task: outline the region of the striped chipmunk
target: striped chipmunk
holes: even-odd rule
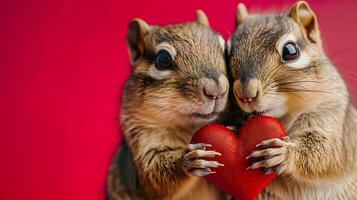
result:
[[[251,161],[250,169],[262,168],[263,173],[276,173],[280,175],[270,183],[257,199],[304,200],[327,199],[336,200],[357,199],[357,116],[355,108],[352,104],[345,83],[338,72],[325,53],[320,35],[317,18],[307,3],[299,0],[287,13],[273,14],[248,14],[246,7],[242,4],[238,5],[236,16],[236,30],[228,42],[229,72],[233,79],[232,84],[236,102],[246,113],[268,115],[276,118],[282,122],[286,129],[288,137],[281,139],[272,139],[261,142],[247,159]]]
[[[214,173],[214,169],[223,165],[215,161],[208,161],[204,158],[220,156],[219,152],[205,150],[208,144],[190,144],[191,137],[202,126],[216,120],[226,108],[229,87],[224,56],[225,45],[222,37],[210,29],[207,17],[202,11],[198,11],[194,22],[163,26],[151,26],[140,19],[135,19],[130,23],[127,38],[132,70],[131,74],[126,83],[121,107],[120,120],[124,141],[115,155],[110,168],[107,183],[108,199],[118,200],[147,199],[197,199],[208,200],[223,199],[230,198],[206,182],[202,177],[209,174]]]

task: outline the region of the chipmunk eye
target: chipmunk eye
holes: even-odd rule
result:
[[[282,53],[282,57],[283,61],[289,61],[296,60],[299,56],[300,54],[299,49],[295,43],[291,42],[287,42],[283,47]]]
[[[171,56],[169,52],[165,50],[160,50],[157,54],[155,62],[155,67],[159,70],[167,70],[172,68],[172,60]]]

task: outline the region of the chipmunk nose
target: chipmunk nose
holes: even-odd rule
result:
[[[215,100],[221,97],[222,95],[217,93],[216,91],[208,90],[204,88],[203,91],[204,95],[208,98],[214,100]]]
[[[207,99],[213,100],[217,100],[226,95],[228,90],[228,85],[229,87],[228,81],[226,77],[222,75],[217,81],[210,79],[206,79],[203,84],[202,86],[202,90],[203,96]]]
[[[258,98],[260,87],[259,81],[256,79],[250,79],[252,80],[248,80],[246,83],[242,84],[239,79],[235,81],[234,84],[233,88],[235,96],[241,101],[245,103],[250,103],[254,102]]]

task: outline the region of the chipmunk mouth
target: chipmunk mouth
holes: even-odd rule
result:
[[[212,120],[216,118],[219,114],[218,112],[212,112],[207,114],[203,113],[194,112],[194,113],[189,114],[189,117],[202,119],[207,120]]]
[[[273,117],[277,118],[281,117],[286,114],[286,110],[285,106],[277,106],[277,107],[261,110],[254,110],[250,113],[253,115],[264,115]]]
[[[284,98],[280,98],[277,102],[277,98],[275,98],[273,102],[271,99],[265,100],[262,98],[249,101],[244,101],[239,98],[239,96],[235,96],[238,104],[243,111],[250,114],[255,115],[264,115],[273,117],[277,118],[281,117],[286,114],[287,110],[285,103],[286,100]]]
[[[268,110],[258,111],[254,111],[250,114],[255,115],[263,115],[268,112],[272,110],[270,109],[266,109]]]
[[[257,105],[250,105],[246,103],[244,103],[243,106],[240,107],[246,112],[253,115],[263,115],[272,111],[273,110],[275,109],[273,108],[262,108],[261,106]]]

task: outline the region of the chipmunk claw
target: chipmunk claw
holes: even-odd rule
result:
[[[239,129],[235,126],[226,126],[224,127],[234,132],[237,132],[238,130]]]
[[[208,147],[209,147],[213,146],[211,144],[197,143],[195,144],[190,144],[187,146],[187,150],[193,151],[194,150],[205,150],[207,146]]]
[[[196,169],[191,171],[192,174],[196,176],[202,177],[207,176],[207,175],[216,173],[217,172],[210,170],[212,169],[206,168],[204,169]]]

